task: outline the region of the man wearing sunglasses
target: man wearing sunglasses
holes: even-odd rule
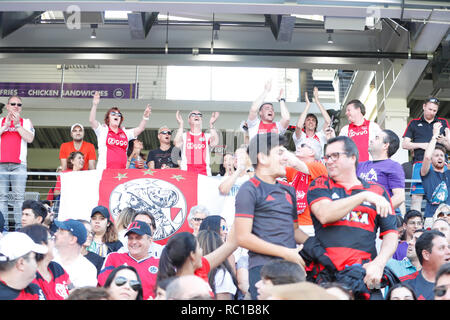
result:
[[[159,148],[149,151],[147,158],[147,164],[150,169],[160,169],[177,168],[179,167],[178,162],[180,150],[178,148],[174,148],[171,144],[171,140],[172,132],[167,126],[161,126],[158,131]]]
[[[368,289],[372,289],[369,299],[383,299],[380,289],[380,283],[386,263],[391,258],[397,247],[398,235],[396,219],[388,193],[381,185],[363,180],[357,177],[356,170],[359,155],[357,146],[351,138],[344,136],[338,136],[328,141],[324,158],[329,176],[322,176],[314,180],[308,189],[307,198],[310,209],[315,231],[315,237],[320,243],[329,258],[337,270],[323,270],[325,266],[319,271],[337,273],[346,271],[360,264],[365,272],[361,277]],[[377,254],[376,239],[378,229],[382,240],[381,249]],[[355,292],[355,297],[359,293]]]
[[[435,283],[434,294],[435,300],[450,300],[450,262],[443,265],[442,265],[437,274]]]
[[[402,148],[411,151],[412,155],[413,170],[412,175],[412,180],[421,180],[420,173],[425,152],[425,151],[433,136],[433,125],[437,122],[441,123],[442,126],[436,139],[436,142],[444,145],[447,150],[450,150],[450,131],[448,122],[445,118],[441,118],[436,116],[441,101],[434,97],[429,97],[423,104],[423,114],[420,118],[412,119],[408,124],[403,137]],[[424,193],[425,193],[421,182],[413,182],[411,185],[411,209],[420,210]]]
[[[6,222],[8,218],[7,194],[13,195],[13,206],[15,227],[20,229],[21,223],[21,206],[24,199],[25,188],[27,177],[27,144],[33,142],[35,131],[30,119],[25,119],[21,117],[22,106],[23,104],[21,98],[17,96],[10,96],[6,105],[7,116],[0,118],[0,211],[4,216]],[[11,194],[8,190],[11,183]],[[5,226],[8,227],[8,222]]]
[[[219,116],[219,112],[213,112],[209,121],[209,125],[210,129],[209,133],[202,132],[202,123],[203,115],[199,110],[194,110],[189,113],[188,122],[190,129],[188,132],[184,132],[184,121],[179,111],[176,114],[176,119],[179,125],[179,128],[174,139],[174,143],[177,148],[181,149],[181,158],[180,169],[210,176],[211,175],[210,160],[210,149],[215,147],[219,141],[219,136],[214,126],[215,123]]]

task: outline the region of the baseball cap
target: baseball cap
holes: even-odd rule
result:
[[[33,252],[41,254],[46,254],[48,250],[46,246],[35,243],[28,235],[22,232],[10,232],[3,236],[0,240],[0,261],[11,261],[19,258],[33,251]]]
[[[91,218],[95,213],[99,213],[102,214],[105,218],[109,220],[110,218],[110,214],[108,208],[107,208],[103,206],[98,206],[94,208],[91,213]]]
[[[84,225],[80,222],[76,220],[70,219],[69,220],[63,221],[55,221],[55,225],[60,229],[67,230],[71,232],[77,239],[78,244],[82,245],[86,242],[87,236],[87,231]]]
[[[83,125],[81,125],[80,123],[76,123],[72,125],[71,128],[71,133],[75,127],[78,126],[84,131],[84,129]]]
[[[137,220],[130,223],[127,229],[125,236],[128,236],[129,233],[135,233],[141,235],[147,234],[147,235],[151,236],[152,234],[150,227],[148,224],[142,221]]]

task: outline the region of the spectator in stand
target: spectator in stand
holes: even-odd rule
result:
[[[136,138],[137,139],[131,139],[129,142],[127,152],[127,156],[128,158],[126,168],[129,169],[148,169],[148,167],[146,163],[146,157],[144,153],[142,151],[144,147],[143,142],[140,140]]]
[[[81,254],[95,266],[97,270],[97,277],[100,272],[102,268],[104,261],[105,258],[100,256],[97,254],[93,252],[87,250],[87,248],[91,245],[94,236],[92,230],[92,226],[90,222],[86,220],[82,220],[80,219],[76,221],[78,221],[82,223],[86,229],[87,233],[86,242],[82,245]]]
[[[388,292],[386,296],[386,300],[417,300],[416,294],[415,293],[412,287],[404,283],[397,283],[397,284],[391,287]]]
[[[304,264],[303,260],[298,253],[296,245],[305,242],[308,237],[302,230],[298,228],[297,219],[296,196],[294,188],[276,179],[285,176],[287,162],[286,149],[283,145],[286,141],[285,137],[272,133],[256,134],[250,142],[248,152],[255,170],[255,176],[241,186],[236,197],[236,215],[234,223],[239,246],[249,250],[249,289],[252,299],[256,299],[257,294],[255,285],[260,279],[260,271],[263,265],[271,259],[283,259],[300,264]]]
[[[450,300],[450,263],[447,262],[441,266],[436,275],[435,285],[434,292],[435,300]]]
[[[402,148],[411,151],[413,154],[413,168],[412,179],[417,180],[421,179],[420,173],[425,151],[433,135],[433,129],[434,123],[438,122],[442,124],[441,129],[440,127],[439,138],[435,141],[446,146],[446,150],[450,150],[450,144],[444,136],[450,137],[450,131],[448,121],[444,118],[440,118],[436,116],[440,103],[439,99],[430,96],[423,104],[423,115],[419,118],[410,120],[403,136]],[[424,190],[421,182],[413,182],[411,186],[411,209],[421,211]]]
[[[63,170],[62,173],[64,173],[74,171],[79,171],[83,170],[83,167],[85,163],[84,157],[83,153],[79,151],[76,151],[71,153],[67,159],[67,166],[66,170]],[[59,200],[60,199],[61,187],[61,175],[57,175],[57,181],[53,192],[54,194],[55,200]]]
[[[43,224],[46,218],[48,213],[47,209],[42,202],[34,200],[25,200],[22,205],[22,216],[21,221],[22,227],[28,226],[34,224]]]
[[[97,206],[92,210],[91,215],[91,221],[92,231],[94,235],[93,240],[87,250],[95,253],[104,258],[110,253],[118,251],[122,246],[122,242],[118,238],[118,234],[116,228],[114,224],[111,220],[109,211],[106,207],[102,206]]]
[[[170,141],[171,139],[172,132],[167,126],[163,126],[159,128],[158,132],[159,148],[149,151],[147,159],[147,164],[149,168],[154,169],[159,169],[178,168],[179,166],[178,162],[180,157],[180,151],[177,147],[172,146]]]
[[[108,292],[105,288],[101,287],[82,287],[84,288],[79,288],[72,291],[69,296],[67,300],[110,300],[110,298]]]
[[[67,170],[68,166],[68,159],[72,152],[78,151],[82,153],[84,160],[83,166],[81,170],[92,170],[96,168],[96,153],[94,145],[91,143],[84,141],[84,135],[85,133],[83,125],[76,123],[71,126],[71,136],[73,140],[69,142],[62,143],[60,147],[59,157],[61,164],[62,171]]]
[[[257,293],[258,293],[257,300],[267,300],[270,296],[271,290],[275,284],[276,285],[295,283],[302,282],[306,280],[306,274],[303,268],[299,265],[295,263],[289,261],[283,260],[272,260],[264,265],[261,269],[260,273],[261,279],[256,283]]]
[[[219,172],[218,176],[231,176],[235,171],[234,161],[234,157],[233,153],[227,152],[228,153],[224,153],[223,156],[222,162],[219,167]]]
[[[206,207],[201,205],[199,205],[191,207],[188,217],[187,216],[189,226],[193,229],[192,235],[197,236],[199,229],[200,226],[204,219],[210,215],[209,211]]]
[[[111,252],[106,258],[101,272],[98,277],[98,283],[100,286],[104,286],[109,275],[116,267],[126,264],[135,268],[140,277],[143,291],[143,299],[148,300],[151,296],[153,299],[156,280],[156,275],[158,271],[159,259],[154,258],[149,252],[152,241],[152,233],[150,227],[147,223],[140,221],[134,221],[129,226],[126,235],[128,238],[128,253]]]
[[[328,174],[326,167],[320,160],[322,152],[322,148],[320,144],[316,139],[308,138],[297,146],[296,154],[288,153],[288,166],[286,169],[286,173],[287,181],[295,188],[297,199],[296,197],[298,221],[299,228],[309,236],[314,236],[314,230],[309,207],[307,203],[306,195],[310,184],[313,180],[320,176]]]
[[[423,233],[426,229],[418,229],[414,231],[412,238],[407,242],[408,245],[405,258],[401,260],[397,260],[393,258],[389,259],[386,264],[398,278],[400,278],[407,275],[412,274],[421,269],[421,265],[418,258],[415,248],[415,244],[417,240]]]
[[[404,221],[404,235],[400,240],[398,244],[397,248],[392,258],[398,260],[402,260],[406,256],[406,252],[409,245],[409,242],[413,237],[414,232],[419,229],[422,229],[424,226],[422,215],[419,211],[414,210],[410,210],[405,214]]]
[[[199,232],[203,230],[210,230],[216,232],[221,238],[224,243],[225,243],[228,232],[228,227],[226,222],[224,218],[218,215],[211,215],[207,217],[202,221],[202,222],[199,229]]]
[[[98,149],[98,158],[97,169],[125,169],[127,162],[127,148],[129,140],[136,138],[140,134],[144,131],[146,124],[149,119],[151,112],[151,108],[148,104],[145,110],[141,121],[138,126],[132,129],[125,129],[121,126],[124,119],[123,115],[117,107],[110,108],[106,113],[104,119],[104,124],[100,124],[96,119],[96,115],[97,107],[100,101],[100,92],[95,92],[92,103],[92,107],[90,112],[89,119],[91,125],[97,137]]]
[[[0,118],[0,172],[9,172],[14,174],[4,173],[0,174],[0,212],[3,214],[5,221],[8,221],[8,197],[12,197],[15,228],[18,229],[21,227],[21,205],[24,200],[24,196],[27,177],[27,144],[32,143],[34,139],[35,131],[30,119],[21,118],[20,114],[22,110],[22,101],[20,97],[16,96],[10,96],[6,105],[7,116]],[[11,192],[8,190],[11,183]],[[6,226],[8,229],[8,222]]]
[[[214,148],[219,143],[219,136],[214,126],[215,123],[219,116],[219,112],[213,112],[209,121],[210,133],[202,133],[202,114],[199,110],[194,110],[189,113],[188,120],[190,131],[185,133],[183,126],[184,122],[179,111],[176,114],[176,119],[179,125],[179,128],[174,139],[174,146],[181,150],[181,160],[180,169],[210,176],[211,175],[210,160],[210,149]]]
[[[125,236],[126,231],[127,233],[127,228],[130,223],[131,223],[136,212],[133,208],[129,207],[126,207],[120,211],[119,215],[116,220],[115,223],[116,228],[118,232],[118,238],[122,243],[123,247],[121,248],[127,247],[127,239]]]
[[[450,171],[447,170],[446,155],[446,149],[441,145],[436,145],[442,126],[441,122],[436,122],[433,126],[433,134],[424,154],[420,174],[425,195],[426,202],[425,213],[425,222],[428,226],[427,220],[431,220],[439,204],[444,203],[450,205],[450,198],[449,194],[450,186]]]
[[[450,245],[450,226],[447,220],[443,219],[436,219],[438,220],[434,221],[431,227],[432,230],[437,230],[443,233]]]
[[[418,258],[422,266],[421,270],[407,276],[400,278],[401,281],[410,285],[414,290],[419,300],[434,300],[434,294],[433,290],[435,286],[435,281],[437,273],[440,267],[450,260],[450,250],[447,239],[445,237],[442,233],[436,230],[426,230],[417,240],[415,246]]]
[[[210,271],[216,268],[232,254],[237,249],[237,244],[234,233],[234,228],[232,228],[226,242],[217,249],[204,256],[203,251],[195,237],[191,233],[185,232],[181,232],[173,235],[168,241],[164,248],[161,256],[157,278],[160,281],[167,278],[178,276],[194,275],[203,279],[206,284],[209,284],[208,277]],[[209,293],[213,298],[214,294],[213,291],[209,288]],[[169,288],[167,288],[167,295],[169,300]]]
[[[141,281],[138,273],[136,269],[132,266],[125,265],[121,265],[113,269],[105,281],[103,287],[107,289],[109,294],[109,300],[143,300],[143,291]]]
[[[375,135],[374,139],[369,141],[368,151],[372,158],[372,160],[358,163],[357,176],[367,181],[372,181],[380,184],[388,191],[393,206],[397,214],[401,215],[400,206],[405,202],[405,177],[403,169],[399,163],[390,159],[397,151],[399,147],[400,141],[397,135],[392,130],[383,130]]]
[[[47,228],[40,224],[33,224],[22,228],[20,231],[28,235],[34,242],[47,247],[47,251],[46,255],[37,253],[36,256],[37,267],[36,278],[32,281],[41,288],[47,300],[63,300],[68,298],[69,294],[68,286],[70,283],[70,279],[68,274],[61,265],[54,261],[52,261],[54,257],[54,243],[55,237],[51,234]]]
[[[167,287],[166,292],[166,299],[169,300],[212,300],[210,293],[210,289],[207,283],[206,283],[200,278],[194,275],[184,275],[175,278]]]
[[[348,120],[349,124],[343,127],[340,131],[339,136],[348,136],[354,141],[358,149],[359,155],[358,161],[361,162],[371,160],[368,150],[370,140],[375,140],[375,137],[381,130],[378,124],[372,121],[364,119],[364,116],[366,112],[364,104],[358,100],[351,100],[346,105],[345,114]]]
[[[156,287],[155,296],[154,300],[167,300],[166,295],[167,286],[174,280],[177,278],[175,277],[170,277],[172,278],[168,278],[161,280],[157,280]]]
[[[323,288],[330,294],[334,295],[336,298],[336,300],[354,300],[354,296],[351,290],[349,289],[345,286],[338,282],[324,282],[319,285]]]
[[[433,220],[434,221],[438,219],[446,219],[450,224],[450,205],[444,204],[446,203],[441,203],[436,210],[434,215]]]
[[[237,285],[238,285],[234,268],[226,258],[217,268],[211,269],[208,275],[208,283],[214,293],[217,300],[234,300],[237,290]],[[207,255],[220,247],[224,242],[217,232],[210,229],[199,231],[197,238],[199,245],[202,249],[204,255]],[[231,258],[234,255],[230,255]]]
[[[249,111],[247,122],[249,141],[251,141],[254,136],[261,133],[273,133],[284,134],[289,125],[290,118],[290,114],[286,106],[285,99],[283,97],[283,90],[280,90],[280,94],[278,98],[280,105],[281,117],[282,119],[278,122],[274,122],[275,114],[274,108],[272,103],[263,102],[270,91],[271,91],[272,85],[271,81],[267,81],[265,85],[263,93],[253,102]]]
[[[36,254],[46,254],[48,249],[44,246],[36,243],[27,235],[21,232],[9,232],[0,239],[0,300],[45,300],[45,297],[40,287],[32,282],[35,278],[37,269]]]
[[[297,123],[294,134],[292,136],[297,152],[300,148],[303,141],[309,138],[314,139],[319,142],[321,147],[321,151],[319,157],[321,157],[323,153],[324,146],[327,140],[325,133],[325,129],[329,127],[331,123],[331,119],[326,110],[319,101],[319,95],[318,88],[314,86],[314,95],[313,102],[316,103],[324,119],[323,129],[318,132],[318,120],[316,116],[312,113],[308,113],[311,104],[308,97],[308,93],[305,91],[305,99],[306,105],[304,110],[300,116]]]
[[[88,286],[97,286],[97,269],[90,261],[81,254],[82,247],[87,238],[87,231],[83,224],[76,220],[70,219],[65,221],[54,221],[58,229],[55,235],[55,246],[57,250],[55,253],[54,261],[60,264],[69,275],[71,282],[70,290],[81,287]]]
[[[327,273],[332,277],[344,277],[353,271],[359,274],[352,283],[361,283],[361,291],[352,290],[355,295],[355,299],[382,299],[380,287],[386,263],[392,256],[397,246],[398,238],[395,215],[387,191],[380,185],[359,179],[356,174],[359,153],[356,144],[351,138],[344,136],[338,136],[328,141],[324,158],[327,166],[328,176],[322,176],[316,179],[311,183],[307,196],[308,204],[311,208],[312,217],[315,229],[315,237],[309,239],[319,241],[318,247],[323,247],[326,257],[334,268],[325,268],[322,262],[318,262],[319,271],[317,277]],[[375,244],[375,240],[378,228],[382,239],[381,250],[377,252]],[[306,249],[310,242],[306,241],[305,245]]]

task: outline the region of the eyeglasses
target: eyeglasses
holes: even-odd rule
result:
[[[202,113],[191,113],[189,116],[189,117],[194,116],[202,117]]]
[[[137,280],[130,280],[122,276],[118,276],[114,281],[117,286],[120,287],[127,283],[128,282],[130,287],[135,291],[139,291],[141,288],[141,283]]]
[[[436,98],[433,97],[426,100],[426,102],[429,102],[434,103],[438,105],[440,104],[440,101]]]
[[[192,218],[193,221],[197,222],[201,222],[205,219],[203,218]]]
[[[322,158],[324,161],[328,161],[330,159],[333,161],[337,161],[339,158],[341,154],[347,155],[349,153],[345,152],[334,152],[336,153],[327,154],[322,157]]]
[[[22,105],[22,103],[10,103],[11,106],[16,106],[17,105],[19,107],[23,106]]]
[[[119,112],[111,111],[110,115],[111,114],[113,116],[123,117],[121,116],[123,115]]]
[[[423,222],[421,221],[410,221],[406,224],[409,225],[414,226],[414,225],[418,226],[422,226],[423,224]]]
[[[440,297],[444,296],[447,292],[448,288],[449,285],[440,285],[442,286],[438,286],[433,289],[435,296]]]
[[[173,133],[170,131],[168,131],[164,130],[166,131],[161,131],[160,134],[166,134],[170,135]]]

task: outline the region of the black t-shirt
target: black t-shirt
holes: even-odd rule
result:
[[[181,151],[177,147],[171,146],[168,150],[164,151],[159,148],[158,149],[150,150],[147,157],[147,165],[150,161],[154,161],[155,169],[161,169],[163,164],[171,168],[179,168],[177,160],[181,159]]]

